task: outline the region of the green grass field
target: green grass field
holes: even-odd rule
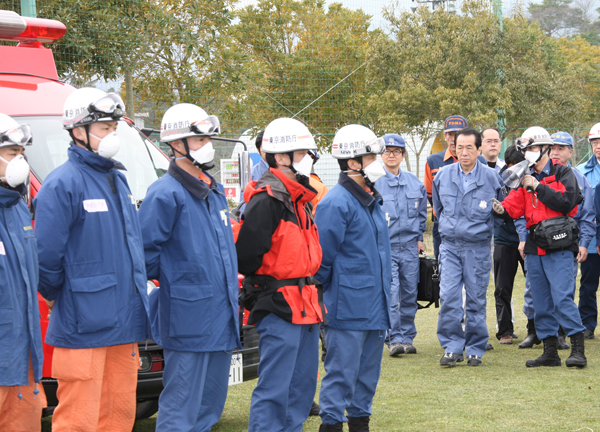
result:
[[[524,279],[521,274],[517,279],[514,296],[516,320],[515,330],[519,337],[515,344],[506,346],[499,344],[493,336],[495,332],[495,307],[492,281],[488,290],[487,324],[495,350],[486,353],[481,368],[467,367],[465,361],[450,369],[439,367],[439,360],[443,352],[439,345],[436,335],[438,309],[421,310],[417,314],[417,337],[414,342],[419,354],[390,358],[384,350],[382,373],[373,404],[372,431],[600,431],[600,339],[586,342],[588,367],[584,369],[569,369],[563,366],[569,351],[559,351],[564,363],[561,368],[525,368],[525,360],[541,355],[541,344],[533,349],[519,350],[516,345],[524,338],[526,321],[522,312]],[[225,409],[220,422],[212,430],[220,432],[246,432],[251,395],[256,380],[230,387]],[[134,432],[154,431],[156,418],[136,422]],[[318,431],[320,419],[312,417],[305,424],[305,431]],[[50,431],[50,419],[44,419],[44,431]],[[321,377],[325,373],[321,365]]]

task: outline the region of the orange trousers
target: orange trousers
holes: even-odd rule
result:
[[[140,367],[138,345],[136,343],[105,347],[81,349],[55,348],[53,356],[52,375],[58,382],[57,396],[59,403],[54,412],[52,423],[52,432],[74,431],[89,432],[131,432],[135,421],[136,403],[137,371]]]
[[[30,359],[28,377],[29,386],[0,386],[0,431],[23,432],[41,432],[41,425],[42,409],[47,406],[45,394],[41,383],[37,385],[38,395],[34,395],[35,385],[32,364]],[[22,399],[18,399],[19,391],[22,395]]]

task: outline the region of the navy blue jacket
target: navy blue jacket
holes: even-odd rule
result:
[[[28,385],[29,356],[32,361],[35,382],[40,382],[42,376],[43,354],[40,324],[40,314],[37,295],[38,275],[38,254],[29,210],[21,195],[24,191],[24,186],[16,190],[0,187],[0,386]]]
[[[172,160],[167,174],[152,184],[140,208],[140,214],[148,278],[160,280],[160,288],[150,295],[152,305],[150,317],[153,339],[165,349],[190,352],[206,352],[223,351],[241,348],[238,325],[238,293],[237,260],[227,201],[224,194],[223,186],[207,175],[211,180],[211,187],[184,171]]]
[[[340,173],[338,184],[321,200],[316,210],[315,221],[319,231],[319,239],[323,254],[321,266],[315,277],[324,285],[324,302],[327,308],[327,317],[331,328],[349,330],[386,330],[390,328],[391,249],[386,219],[381,208],[382,202],[381,196],[375,189],[371,195],[344,173]]]
[[[146,293],[147,285],[141,234],[136,205],[124,174],[114,169],[123,165],[72,144],[68,151],[68,160],[49,174],[34,201],[36,212],[35,236],[38,242],[40,271],[39,291],[47,300],[55,300],[45,342],[56,347],[73,348],[86,348],[110,346],[141,341],[147,338],[146,324],[147,320],[142,295]]]

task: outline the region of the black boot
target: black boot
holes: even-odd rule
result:
[[[558,347],[558,337],[549,337],[543,340],[544,346],[544,350],[542,355],[538,358],[534,360],[530,360],[526,361],[526,366],[529,367],[552,366],[561,366],[561,360],[559,356],[557,351]]]
[[[518,348],[521,349],[527,348],[531,348],[535,345],[539,345],[541,342],[536,334],[534,320],[530,319],[527,324],[527,329],[528,331],[527,336],[521,344],[519,344]]]
[[[558,339],[558,349],[561,350],[566,350],[570,348],[570,346],[566,341],[566,335],[564,331],[561,326],[559,326]]]
[[[587,365],[587,361],[585,356],[584,343],[584,333],[579,333],[570,337],[572,349],[569,357],[565,362],[567,367],[577,367],[582,368]]]
[[[349,432],[369,432],[369,423],[370,417],[366,416],[364,417],[348,417],[348,422]]]
[[[332,425],[326,424],[321,424],[319,430],[319,432],[343,432],[343,423],[340,422]]]
[[[318,416],[320,412],[320,405],[313,401],[312,404],[309,414],[309,416]]]

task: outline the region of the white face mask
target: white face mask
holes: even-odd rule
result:
[[[294,168],[298,173],[308,177],[310,176],[312,170],[313,160],[309,154],[306,154],[300,162],[294,162],[293,165]]]
[[[27,180],[30,171],[30,167],[23,155],[18,155],[9,162],[0,156],[0,159],[7,164],[5,171],[5,175],[3,178],[10,187],[16,187],[22,184]]]
[[[190,157],[200,165],[207,164],[214,160],[215,151],[213,147],[212,142],[209,142],[197,150],[190,150],[189,153]]]
[[[369,165],[363,169],[363,171],[370,181],[374,183],[381,177],[385,176],[385,170],[381,163],[377,159]]]
[[[119,152],[121,145],[120,140],[116,132],[111,132],[103,138],[100,138],[90,133],[89,135],[99,140],[100,140],[96,153],[101,156],[108,159],[113,157]]]
[[[526,151],[524,155],[525,159],[531,164],[535,164],[538,160],[540,156],[541,152],[541,151],[534,152],[532,151]]]

